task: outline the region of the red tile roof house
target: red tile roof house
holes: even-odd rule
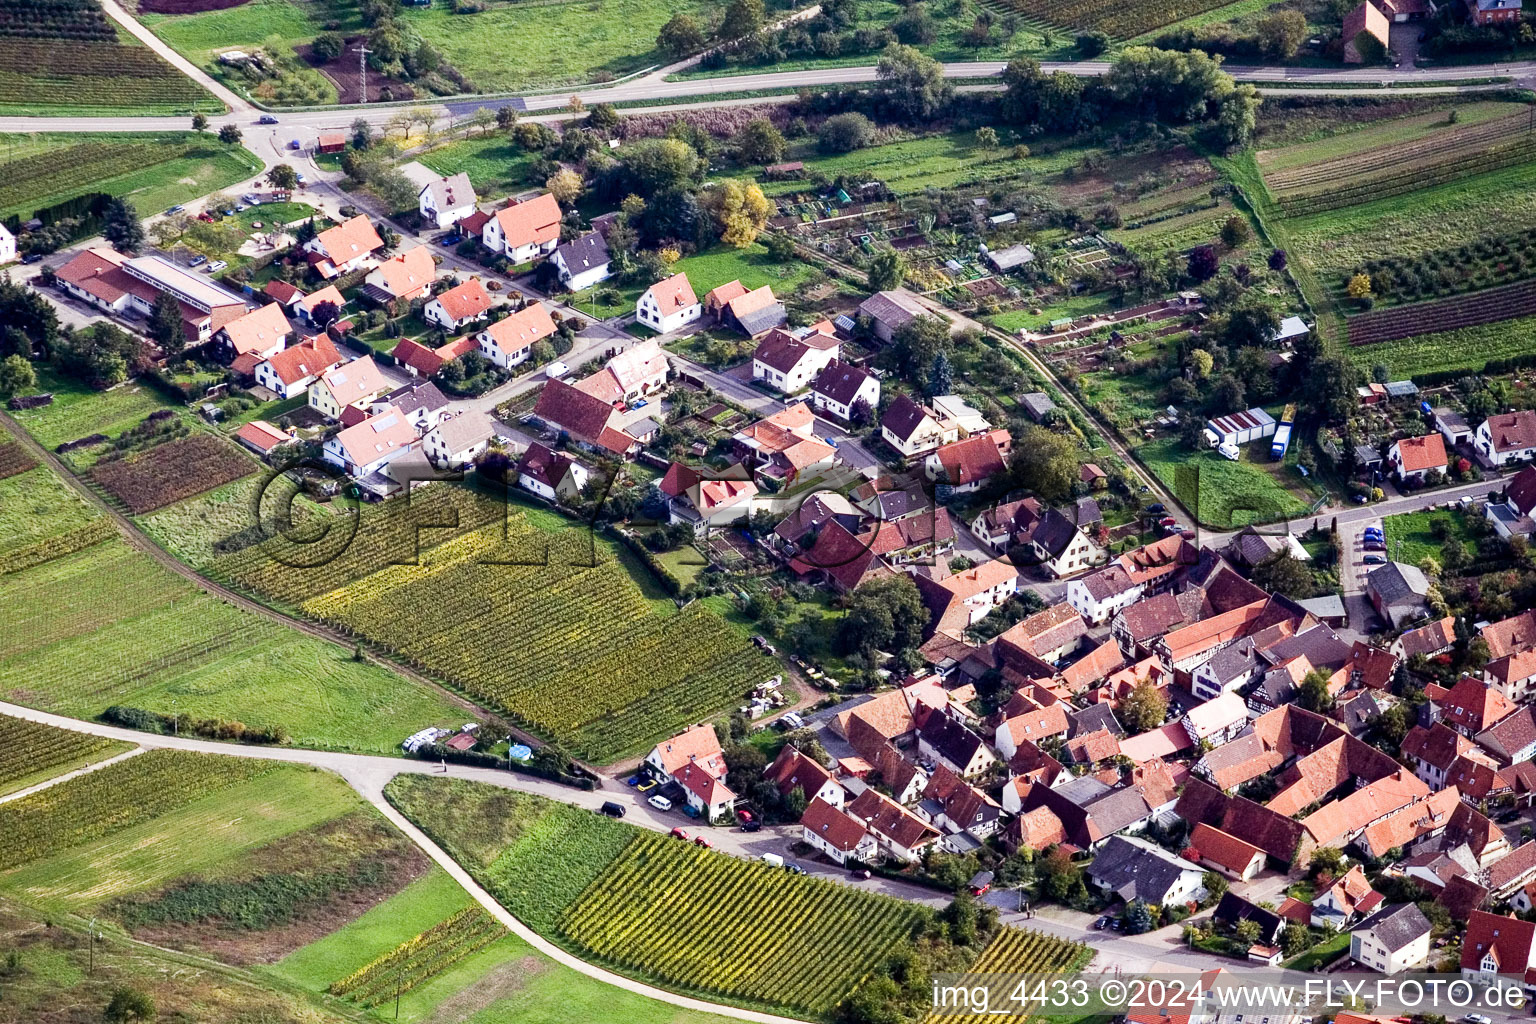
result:
[[[1438,712],[1437,718],[1465,737],[1473,738],[1516,710],[1516,705],[1474,676],[1463,675],[1450,689],[1437,694],[1430,691],[1431,706]]]
[[[787,484],[813,468],[831,464],[837,451],[815,435],[815,417],[808,403],[800,401],[747,426],[732,436],[731,441],[736,451],[744,458],[750,458],[758,471]]]
[[[867,788],[846,807],[847,815],[866,823],[868,829],[876,835],[881,850],[894,859],[907,863],[917,862],[926,849],[941,838],[941,834],[913,814],[872,788]]]
[[[359,268],[376,252],[383,248],[383,241],[366,216],[360,215],[319,233],[303,246],[311,265],[324,279],[331,279]]]
[[[269,389],[281,398],[290,398],[302,393],[324,372],[340,364],[341,357],[328,336],[322,334],[302,341],[275,354],[257,366],[254,374],[258,384]]]
[[[419,437],[406,418],[391,408],[343,430],[323,443],[324,459],[337,466],[353,478],[360,480],[382,470],[387,464],[416,447]]]
[[[617,414],[611,405],[559,380],[553,380],[544,385],[534,409],[534,416],[554,428],[565,432],[576,442],[594,450],[624,458],[639,447],[639,442],[617,426]]]
[[[431,348],[410,339],[404,339],[398,343],[391,353],[399,365],[412,376],[433,377],[441,370],[443,364],[475,350],[475,339],[471,337],[461,337],[436,348]]]
[[[293,309],[299,321],[312,326],[317,326],[315,311],[322,303],[328,303],[335,306],[339,316],[347,301],[338,289],[333,285],[327,285],[314,292],[300,298]]]
[[[1455,642],[1454,617],[1448,616],[1402,634],[1391,644],[1390,653],[1404,662],[1416,655],[1432,657],[1450,650]]]
[[[794,394],[806,388],[840,354],[840,343],[835,336],[809,331],[801,333],[774,326],[760,341],[752,356],[752,375],[754,380],[762,381],[784,394]]]
[[[1408,483],[1422,483],[1430,471],[1446,472],[1447,460],[1444,439],[1438,432],[1420,437],[1401,439],[1392,444],[1388,452],[1388,461],[1401,481]]]
[[[636,305],[636,317],[639,323],[661,334],[674,332],[701,318],[703,309],[686,275],[679,273],[654,284],[641,294]]]
[[[1341,34],[1344,46],[1344,63],[1365,63],[1366,57],[1357,41],[1358,35],[1365,33],[1379,42],[1383,53],[1388,50],[1390,25],[1386,16],[1372,3],[1367,0],[1344,15]]]
[[[518,482],[523,488],[549,501],[575,497],[585,485],[589,477],[588,469],[563,453],[557,452],[538,442],[531,443],[517,465]]]
[[[786,310],[768,284],[749,291],[736,280],[709,291],[705,299],[705,310],[716,318],[720,326],[738,331],[752,338],[758,337],[773,329],[782,327],[787,321]]]
[[[1521,705],[1516,711],[1500,720],[1477,735],[1477,742],[1494,756],[1497,762],[1505,766],[1520,764],[1536,756],[1536,707]]]
[[[109,312],[148,318],[162,292],[169,292],[177,299],[186,341],[193,346],[207,342],[221,327],[247,314],[249,308],[241,297],[159,256],[124,257],[107,248],[84,250],[56,271],[57,281],[67,293]]]
[[[214,334],[213,341],[218,359],[232,361],[242,356],[250,356],[252,369],[261,361],[282,350],[293,330],[285,314],[285,308],[279,303],[270,303],[225,324]]]
[[[493,300],[478,278],[472,277],[460,284],[437,295],[424,306],[422,314],[427,321],[438,325],[448,331],[457,331],[471,323],[485,318]]]
[[[1513,981],[1526,986],[1536,984],[1536,923],[1520,920],[1512,915],[1505,916],[1474,909],[1470,914],[1462,944],[1460,967],[1462,977],[1478,984],[1488,985],[1503,981]]]
[[[534,301],[524,308],[488,325],[475,336],[480,354],[502,369],[509,369],[524,362],[530,357],[532,345],[556,334],[556,326],[551,316],[542,303]]]
[[[577,388],[611,403],[631,401],[654,393],[665,385],[670,369],[667,353],[655,338],[635,342],[630,347],[612,355],[600,370],[574,384]]]
[[[321,372],[308,389],[308,405],[328,420],[340,420],[347,409],[364,409],[376,397],[390,389],[390,383],[383,375],[371,356],[366,356]]]
[[[1481,628],[1479,635],[1489,646],[1490,659],[1483,669],[1483,680],[1510,700],[1521,701],[1536,691],[1536,610],[1531,610]]]
[[[561,213],[558,203],[551,194],[545,193],[535,198],[519,203],[514,203],[496,211],[485,223],[481,236],[482,243],[493,252],[504,255],[513,264],[525,263],[539,256],[551,254],[559,244]]]
[[[863,822],[843,810],[839,806],[818,798],[810,802],[801,818],[802,840],[839,864],[845,864],[850,860],[872,864],[879,855],[879,843],[875,835],[867,830]]]
[[[932,630],[959,638],[966,628],[979,621],[1019,590],[1019,572],[1012,564],[1002,560],[992,560],[936,580],[921,574],[912,577],[929,612]],[[887,525],[876,538],[893,528]]]
[[[1313,898],[1311,924],[1321,927],[1328,923],[1341,930],[1352,922],[1371,913],[1383,900],[1382,894],[1373,889],[1366,877],[1361,866],[1357,864]],[[1319,886],[1325,884],[1320,879]]]
[[[733,806],[736,798],[724,785],[727,769],[723,753],[713,727],[705,723],[696,725],[673,737],[656,744],[643,761],[662,783],[676,781],[687,789],[689,805],[702,812],[706,806],[711,808],[710,820],[717,818],[714,808]]]
[[[1443,788],[1447,775],[1457,758],[1476,747],[1474,742],[1440,722],[1436,722],[1427,728],[1416,725],[1405,736],[1400,747],[1400,755],[1413,767],[1418,778],[1434,789]]]
[[[1503,466],[1509,463],[1536,458],[1536,410],[1521,410],[1516,412],[1502,413],[1488,418],[1477,428],[1473,440],[1474,446],[1488,461],[1497,466]]]
[[[1189,848],[1182,853],[1186,858],[1218,871],[1230,879],[1247,882],[1251,880],[1263,869],[1266,857],[1262,850],[1245,841],[1202,822],[1195,825],[1189,836]]]
[[[984,434],[940,447],[924,460],[924,473],[928,480],[948,487],[955,493],[969,493],[978,489],[992,477],[1005,471],[1012,444],[1011,434],[1005,429],[997,429]]]
[[[428,294],[436,275],[436,267],[430,247],[419,245],[379,264],[364,278],[364,293],[377,302],[384,304],[396,301],[409,302]]]
[[[254,420],[243,425],[235,434],[235,440],[264,458],[279,446],[294,440],[291,434],[274,426],[265,420]]]
[[[782,797],[787,798],[798,789],[807,802],[819,800],[840,809],[845,803],[845,791],[826,768],[791,745],[786,745],[764,772],[764,778],[775,786]]]

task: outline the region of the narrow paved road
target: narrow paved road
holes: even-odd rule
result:
[[[177,52],[113,0],[99,0],[104,12],[126,31],[181,72],[209,91],[227,106],[233,114],[237,115],[252,109],[250,104]],[[182,119],[185,127],[186,119]]]

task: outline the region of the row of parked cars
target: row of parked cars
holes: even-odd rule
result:
[[[1362,547],[1366,553],[1363,559],[1363,563],[1369,565],[1377,565],[1386,564],[1386,555],[1375,553],[1387,551],[1383,532],[1379,526],[1366,526],[1364,533]]]

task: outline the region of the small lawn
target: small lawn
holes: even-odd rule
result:
[[[1040,331],[1046,329],[1052,321],[1112,312],[1116,307],[1108,293],[1097,292],[1064,297],[1041,308],[1041,312],[1037,314],[1026,309],[1003,312],[987,318],[991,324],[999,329],[1012,333],[1022,330]]]
[[[572,294],[569,299],[569,304],[590,315],[603,319],[607,319],[633,312],[640,296],[646,288],[638,284],[623,286],[611,281],[606,281],[587,289]],[[597,297],[611,291],[617,294],[617,301],[604,303],[597,301]]]
[[[1266,438],[1244,451],[1241,461],[1233,462],[1208,449],[1193,453],[1173,437],[1150,443],[1138,449],[1137,454],[1165,485],[1173,489],[1183,504],[1194,512],[1202,523],[1217,528],[1232,528],[1254,523],[1272,522],[1306,513],[1309,505],[1291,490],[1281,484],[1279,474],[1289,472],[1277,464],[1264,465],[1254,459],[1267,459],[1269,442]]]
[[[540,183],[529,176],[537,156],[521,149],[505,135],[493,134],[451,142],[418,156],[418,161],[441,175],[448,176],[462,172],[468,174],[477,194],[482,200],[494,199],[521,191]]]
[[[1383,519],[1382,525],[1389,559],[1417,566],[1426,558],[1440,559],[1443,545],[1447,538],[1475,544],[1475,537],[1470,528],[1465,513],[1459,510],[1426,510],[1389,516]]]
[[[776,295],[782,299],[788,296],[794,287],[804,282],[816,272],[815,268],[796,259],[783,264],[772,259],[763,245],[755,243],[742,250],[721,244],[675,263],[674,271],[686,274],[701,302],[707,292],[737,279],[749,290],[771,284]]]
[[[1282,964],[1286,969],[1305,972],[1314,971],[1332,962],[1349,950],[1351,934],[1347,930],[1319,943],[1297,957]]]

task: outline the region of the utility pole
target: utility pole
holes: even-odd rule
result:
[[[368,102],[367,93],[367,77],[366,56],[373,51],[367,49],[365,45],[361,45],[353,49],[359,56],[360,83],[361,93],[361,103],[365,104]]]

